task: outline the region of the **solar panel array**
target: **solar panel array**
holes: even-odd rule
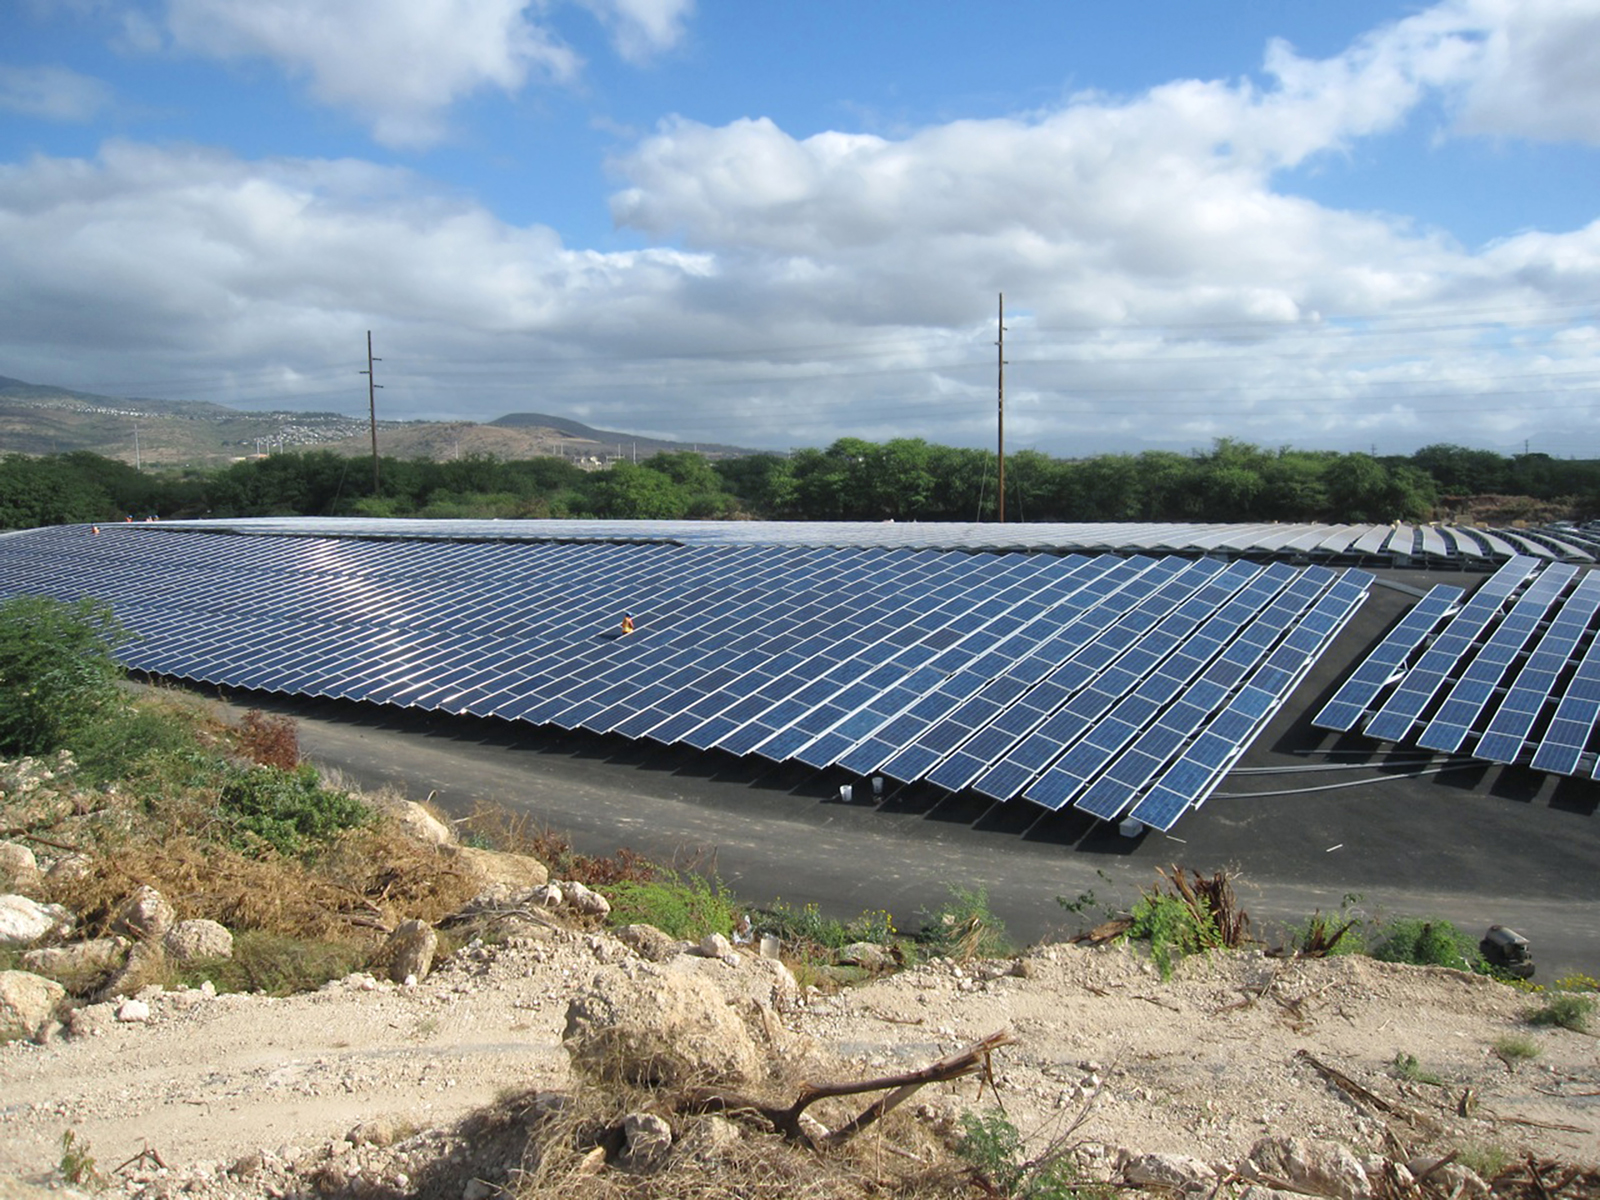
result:
[[[638,542],[669,541],[687,545],[893,546],[909,549],[1022,550],[1053,552],[1181,554],[1363,565],[1422,566],[1475,569],[1519,555],[1550,561],[1587,563],[1600,560],[1600,536],[1563,526],[1534,530],[1397,524],[1225,523],[1108,522],[1078,523],[824,522],[545,520],[484,521],[388,520],[357,518],[236,518],[178,522],[173,525],[245,532],[429,539],[505,539]]]
[[[1568,564],[1541,564],[1527,556],[1513,556],[1463,604],[1460,588],[1435,587],[1391,630],[1312,721],[1321,728],[1350,732],[1360,724],[1366,736],[1399,744],[1413,739],[1420,748],[1503,763],[1527,762],[1537,770],[1566,775],[1595,773],[1595,759],[1587,753],[1600,712],[1600,648],[1595,632],[1600,615],[1600,574]]]
[[[104,598],[138,637],[121,654],[136,670],[219,685],[405,706],[590,731],[942,788],[1114,820],[1129,814],[1164,829],[1204,799],[1365,598],[1372,578],[1361,571],[1145,556],[986,554],[901,548],[373,538],[249,535],[138,525],[40,530],[0,539],[0,591]],[[619,631],[623,611],[632,612],[637,632]]]

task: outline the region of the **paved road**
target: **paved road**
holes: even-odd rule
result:
[[[1302,770],[1343,745],[1307,727],[1303,713],[1284,714],[1200,812],[1183,819],[1170,838],[1154,831],[1128,840],[1106,826],[1039,813],[1026,803],[982,809],[925,795],[893,794],[877,802],[839,803],[836,782],[725,758],[657,750],[581,734],[563,735],[503,723],[387,711],[357,705],[284,702],[280,709],[298,718],[304,752],[362,785],[393,784],[417,800],[430,795],[450,814],[464,817],[480,802],[505,805],[567,835],[577,850],[604,854],[626,845],[654,857],[710,864],[733,889],[757,903],[775,897],[847,917],[870,908],[887,908],[904,927],[947,898],[951,887],[983,887],[1014,937],[1026,940],[1080,927],[1084,919],[1056,903],[1092,891],[1091,920],[1105,907],[1126,908],[1162,865],[1235,870],[1242,900],[1259,925],[1304,920],[1313,910],[1334,911],[1350,892],[1368,914],[1442,916],[1475,933],[1498,921],[1531,938],[1543,980],[1579,969],[1600,976],[1600,785],[1486,767],[1412,778],[1402,762],[1370,757],[1352,769]]]

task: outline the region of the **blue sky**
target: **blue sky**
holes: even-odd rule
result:
[[[1600,71],[1600,0],[1458,0],[1429,4],[1237,0],[1227,3],[740,3],[708,0],[14,0],[0,12],[0,374],[91,391],[363,414],[365,332],[373,330],[385,416],[452,420],[537,410],[640,433],[785,449],[852,436],[993,444],[997,293],[1007,295],[1006,444],[1062,454],[1204,446],[1216,439],[1402,454],[1433,442],[1600,457]]]

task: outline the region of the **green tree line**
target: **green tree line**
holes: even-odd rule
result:
[[[323,451],[285,452],[208,471],[145,471],[86,452],[39,457],[12,454],[0,459],[0,529],[161,517],[300,515],[408,517],[682,519],[747,517],[806,520],[981,521],[997,516],[997,461],[992,451],[944,446],[909,438],[878,443],[844,437],[824,449],[804,449],[787,456],[761,454],[712,462],[693,452],[675,452],[588,472],[558,457],[505,461],[483,455],[442,462],[382,459],[376,495],[368,462]],[[1428,446],[1408,456],[1273,449],[1223,438],[1203,452],[1148,451],[1064,460],[1029,450],[1007,456],[1005,509],[1011,521],[1318,521],[1383,522],[1450,517],[1462,497],[1502,495],[1559,507],[1566,516],[1589,517],[1600,505],[1600,460],[1563,460],[1540,454],[1505,456],[1446,444]]]

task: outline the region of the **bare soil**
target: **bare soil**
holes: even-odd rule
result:
[[[1600,1161],[1600,1042],[1586,1034],[1525,1023],[1536,997],[1460,972],[1389,965],[1362,958],[1285,961],[1246,951],[1184,960],[1169,982],[1133,949],[1045,945],[1015,962],[959,964],[940,959],[833,995],[794,991],[777,998],[781,1021],[839,1058],[836,1078],[867,1078],[921,1065],[1003,1028],[1018,1040],[995,1055],[997,1098],[1020,1130],[1050,1137],[1076,1122],[1071,1138],[1111,1148],[1185,1153],[1213,1163],[1236,1162],[1267,1132],[1331,1139],[1364,1154],[1405,1148],[1460,1149],[1469,1161],[1511,1161],[1530,1154],[1585,1164]],[[225,1171],[242,1160],[306,1164],[353,1151],[345,1137],[363,1123],[383,1122],[402,1133],[449,1125],[512,1090],[561,1089],[570,1083],[561,1037],[568,998],[594,975],[633,953],[609,935],[557,930],[543,938],[462,949],[414,987],[357,977],[290,999],[173,991],[149,995],[149,1022],[119,1023],[108,1004],[76,1013],[73,1035],[0,1046],[0,1175],[45,1178],[61,1161],[63,1133],[70,1130],[114,1185],[131,1194],[156,1185],[215,1195],[259,1195]],[[771,968],[685,957],[673,961],[737,997],[770,990]],[[930,1116],[997,1099],[970,1080],[928,1087],[919,1096]],[[1531,1059],[1503,1052],[1516,1039]]]

